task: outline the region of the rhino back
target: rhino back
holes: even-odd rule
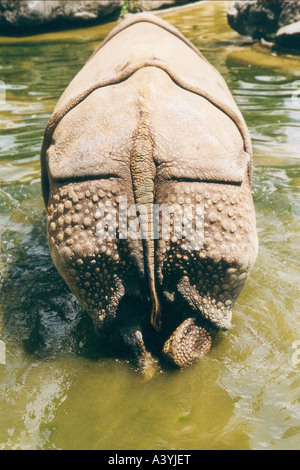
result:
[[[97,89],[120,83],[127,79],[138,70],[147,66],[154,66],[166,72],[177,85],[203,97],[226,114],[234,122],[242,136],[246,153],[250,156],[252,151],[249,134],[243,118],[223,78],[180,33],[165,22],[151,15],[137,15],[136,21],[130,20],[123,23],[114,30],[104,43],[92,56],[79,73],[75,77],[62,95],[46,128],[41,155],[43,193],[46,205],[48,195],[47,158],[46,154],[51,143],[54,131],[61,119]]]
[[[61,98],[47,127],[41,157],[42,163],[44,198],[49,210],[49,240],[52,256],[59,271],[97,324],[115,318],[119,302],[126,295],[151,298],[152,303],[164,301],[182,305],[185,312],[191,310],[211,321],[218,328],[228,329],[230,323],[232,307],[253,265],[257,248],[254,212],[250,189],[252,161],[250,137],[244,121],[222,77],[186,41],[155,19],[121,26],[92,57],[74,79]],[[153,204],[201,204],[203,208],[205,245],[187,252],[185,239],[151,239],[126,239],[118,240],[99,237],[99,203],[115,208],[116,230],[119,231],[120,196],[126,196],[127,205],[146,204],[148,216]],[[214,279],[206,276],[215,270]]]

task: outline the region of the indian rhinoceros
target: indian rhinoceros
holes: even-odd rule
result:
[[[184,367],[200,359],[209,351],[215,334],[230,327],[233,307],[254,265],[258,247],[254,207],[252,197],[252,150],[250,137],[244,120],[222,76],[180,32],[166,22],[150,14],[136,14],[120,23],[100,45],[63,93],[46,128],[41,155],[43,195],[48,214],[48,239],[53,262],[66,283],[92,319],[96,331],[104,341],[109,340],[140,359],[140,364],[153,357],[164,358],[178,367]],[[179,230],[187,219],[195,228],[195,207],[201,215],[202,236],[190,243],[187,229]],[[169,235],[162,236],[163,225],[161,208],[172,208],[190,209],[186,218],[169,209]],[[137,228],[129,233],[130,212],[133,225],[136,216]]]

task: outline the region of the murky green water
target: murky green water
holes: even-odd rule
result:
[[[273,55],[258,45],[243,46],[241,38],[226,25],[225,2],[209,2],[198,8],[163,16],[181,30],[223,74],[244,115],[252,135],[255,154],[254,192],[260,248],[256,266],[236,306],[231,331],[219,335],[209,356],[201,363],[181,372],[160,370],[152,380],[147,381],[126,362],[103,357],[98,353],[92,326],[52,265],[47,243],[45,216],[40,187],[39,153],[44,129],[57,100],[70,81],[114,24],[23,39],[0,38],[0,78],[6,85],[6,104],[0,106],[0,213],[1,256],[0,339],[6,346],[6,364],[0,364],[0,449],[300,449],[300,345],[300,294],[299,244],[300,188],[300,97],[300,92],[300,58]]]

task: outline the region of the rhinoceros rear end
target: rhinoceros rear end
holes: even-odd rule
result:
[[[97,49],[60,98],[46,129],[41,156],[43,194],[48,213],[49,246],[54,263],[67,284],[91,317],[97,332],[140,357],[147,355],[155,342],[155,352],[160,351],[173,363],[183,367],[199,359],[209,350],[212,338],[219,329],[227,330],[230,326],[233,306],[249,275],[257,254],[257,240],[254,208],[251,193],[252,171],[252,153],[250,137],[243,118],[224,80],[193,45],[174,28],[160,19],[148,14],[140,14],[120,24]]]

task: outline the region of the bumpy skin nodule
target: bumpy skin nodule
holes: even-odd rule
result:
[[[161,353],[177,366],[184,367],[202,358],[209,350],[216,331],[230,328],[233,307],[249,275],[257,254],[257,240],[254,208],[251,194],[252,164],[251,143],[246,125],[222,77],[178,31],[156,17],[143,14],[123,23],[112,32],[71,83],[59,101],[46,130],[41,156],[43,192],[48,214],[48,230],[50,251],[57,269],[92,319],[97,332],[121,350],[134,352],[143,367],[151,363],[149,350]],[[191,249],[185,236],[177,239],[174,233],[174,216],[170,218],[171,237],[153,240],[151,236],[151,217],[153,204],[197,208],[202,208],[204,239]],[[140,214],[140,228],[149,238],[120,237],[126,230],[125,222],[119,217],[125,195],[128,207],[137,204],[146,207],[147,216]],[[112,216],[116,232],[103,237],[102,212],[98,209],[104,205],[113,207]]]

